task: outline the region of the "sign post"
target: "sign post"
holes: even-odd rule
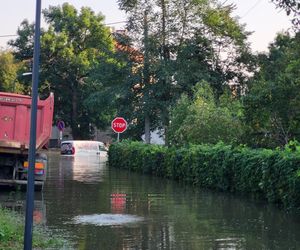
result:
[[[26,201],[25,227],[24,234],[24,250],[32,250],[33,219],[34,199],[34,174],[35,164],[36,144],[37,110],[38,94],[39,72],[40,50],[40,31],[41,9],[41,0],[36,0],[36,13],[35,22],[34,45],[34,53],[32,81],[32,101],[31,105],[30,136],[29,154],[28,159],[29,163],[27,184]]]
[[[126,120],[122,117],[116,117],[111,123],[111,127],[114,132],[118,134],[117,138],[117,142],[119,142],[120,134],[121,133],[123,133],[127,128],[127,124]]]
[[[61,120],[60,119],[57,123],[57,127],[59,131],[59,139],[61,144],[62,138],[63,140],[63,135],[62,134],[65,127],[65,123]]]

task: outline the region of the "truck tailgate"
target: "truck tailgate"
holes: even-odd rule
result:
[[[31,97],[29,96],[10,93],[0,92],[0,153],[6,153],[23,154],[28,152],[30,136],[30,126],[31,104]],[[38,100],[37,118],[36,147],[38,149],[42,148],[48,141],[51,135],[53,113],[54,97],[52,93],[46,100]]]

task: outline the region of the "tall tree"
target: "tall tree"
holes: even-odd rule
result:
[[[215,1],[199,0],[201,1],[183,0],[170,1],[166,0],[155,1],[133,0],[118,0],[120,8],[128,14],[128,27],[129,34],[135,42],[135,46],[145,55],[143,67],[148,68],[146,59],[151,62],[151,67],[143,72],[151,73],[151,83],[144,82],[142,96],[149,97],[156,113],[155,120],[152,120],[152,128],[161,125],[166,130],[169,124],[169,111],[171,106],[183,91],[192,93],[192,88],[200,79],[208,79],[213,88],[217,100],[229,82],[240,78],[237,69],[245,66],[245,62],[236,60],[247,47],[245,43],[247,35],[240,24],[230,16],[233,6],[222,6]],[[145,31],[145,11],[147,15],[147,37]],[[149,109],[149,106],[145,105],[144,109]]]
[[[33,46],[34,36],[34,24],[30,24],[28,20],[26,18],[25,20],[21,22],[20,26],[17,31],[18,36],[15,40],[11,40],[7,43],[15,49],[12,52],[15,58],[18,62],[22,62],[23,66],[23,73],[27,73],[32,72],[33,52],[34,44]],[[24,94],[28,94],[28,96],[31,92],[31,86],[32,84],[31,77],[27,76],[28,77],[22,77],[22,74],[19,74],[18,79],[19,77],[21,84],[22,82],[22,90]],[[43,30],[41,30],[41,33],[43,33]]]
[[[248,137],[248,143],[254,146],[273,147],[286,145],[290,140],[295,139],[300,140],[300,112],[299,108],[300,102],[300,35],[299,31],[294,37],[287,33],[279,34],[269,48],[269,53],[259,55],[260,62],[259,65],[260,70],[255,76],[249,90],[244,100],[246,121],[249,126],[247,133]]]
[[[90,117],[93,116],[83,104],[84,101],[89,95],[93,91],[88,84],[87,80],[91,70],[101,59],[106,58],[113,47],[112,40],[109,30],[104,24],[104,17],[100,14],[96,15],[90,8],[82,8],[79,14],[73,6],[64,3],[61,7],[51,7],[43,12],[47,23],[50,25],[49,30],[44,35],[42,40],[46,62],[45,67],[45,71],[50,77],[45,76],[45,79],[55,84],[53,87],[57,92],[62,91],[63,96],[56,96],[62,101],[57,103],[60,110],[59,115],[67,120],[72,128],[72,133],[74,138],[80,138],[88,136],[89,132],[83,133],[90,130]]]
[[[126,32],[114,32],[112,35],[115,41],[115,48],[112,54],[112,59],[107,63],[99,63],[91,73],[91,80],[96,83],[99,88],[90,97],[86,102],[89,107],[100,107],[108,112],[106,118],[110,117],[111,115],[122,116],[129,122],[129,126],[125,133],[121,136],[139,139],[143,131],[140,123],[135,122],[141,118],[141,108],[143,105],[143,96],[141,95],[143,87],[142,80],[142,76],[143,68],[140,67],[143,60],[143,56],[141,52],[134,48],[132,44],[132,40],[126,35]],[[92,105],[92,103],[97,103],[97,105]],[[110,110],[112,106],[114,110]]]
[[[57,118],[62,119],[72,128],[72,134],[75,139],[89,138],[92,126],[91,121],[94,114],[90,112],[90,108],[83,104],[92,92],[98,87],[88,80],[92,69],[101,62],[105,62],[109,59],[109,55],[113,48],[113,43],[109,30],[104,24],[104,16],[100,14],[96,14],[89,8],[83,7],[79,12],[71,5],[66,3],[61,6],[52,6],[42,12],[48,25],[48,29],[43,31],[41,42],[41,81],[43,82],[41,91],[55,91],[55,114]],[[11,42],[15,49],[15,54],[21,58],[26,58],[32,55],[31,31],[31,26],[23,22],[21,27],[18,32],[19,36],[15,41]]]

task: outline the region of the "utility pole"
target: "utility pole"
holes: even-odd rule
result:
[[[27,186],[26,203],[25,231],[24,234],[24,250],[31,250],[32,248],[33,219],[34,199],[34,173],[35,165],[36,143],[36,133],[37,111],[38,88],[39,76],[39,70],[40,48],[40,30],[41,8],[41,0],[36,0],[36,11],[35,24],[34,47],[34,60],[33,64],[32,85],[32,91],[31,114],[30,137],[29,154],[28,161],[29,161]]]

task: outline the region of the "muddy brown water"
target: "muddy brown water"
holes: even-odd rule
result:
[[[36,223],[42,223],[57,233],[67,238],[73,245],[73,249],[88,250],[101,249],[105,250],[134,249],[182,249],[186,250],[207,249],[300,249],[300,216],[294,213],[287,213],[273,206],[263,202],[233,195],[210,191],[185,185],[169,180],[137,174],[107,166],[105,158],[85,157],[76,158],[60,156],[58,152],[49,152],[49,166],[47,180],[43,193],[36,194],[34,218]],[[19,194],[11,194],[0,192],[0,202],[20,210],[24,202],[24,196]]]

